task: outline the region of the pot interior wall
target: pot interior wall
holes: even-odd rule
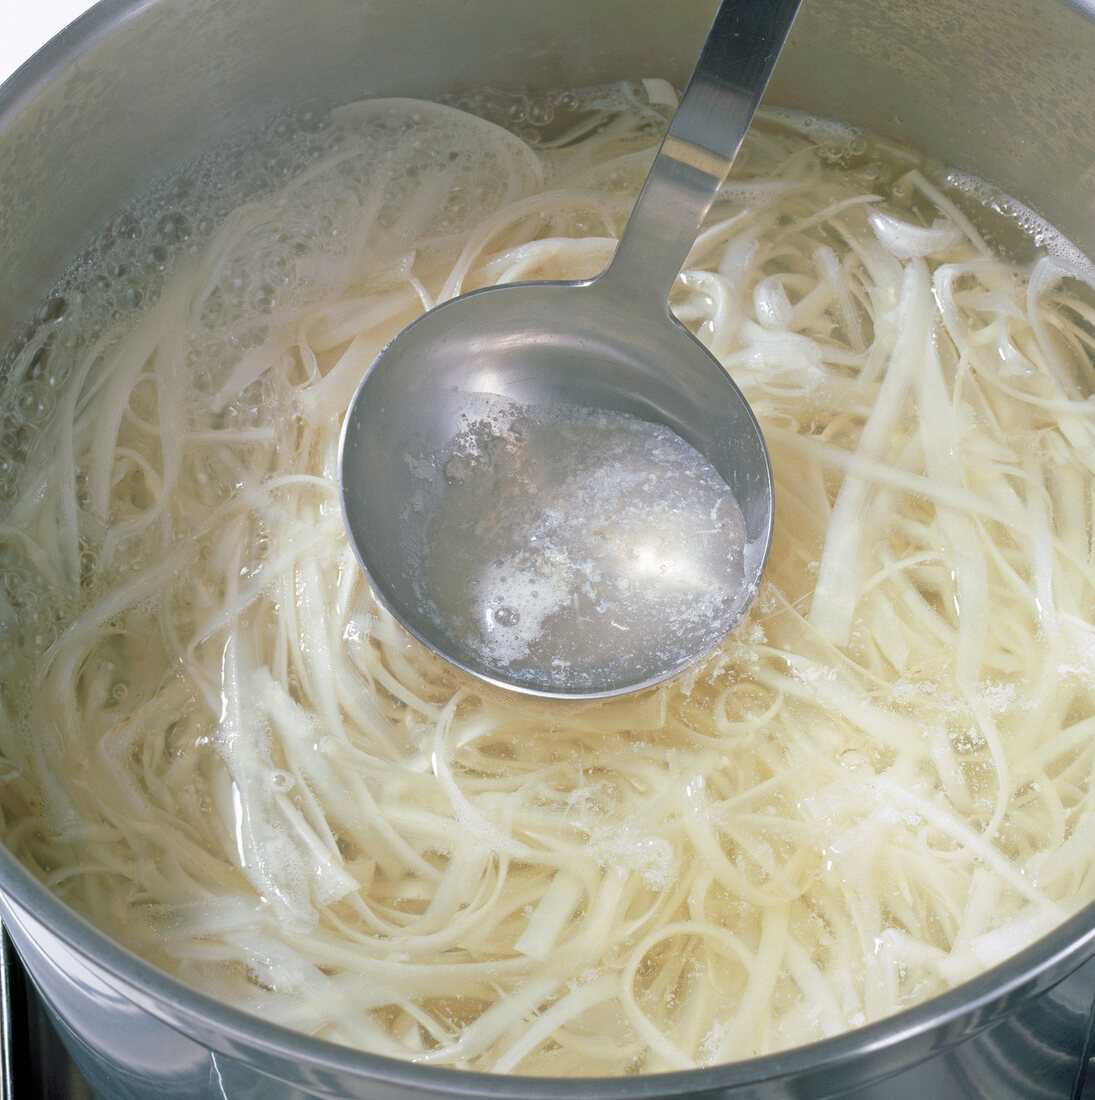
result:
[[[687,76],[714,8],[713,0],[556,0],[551,4],[502,0],[452,0],[444,5],[395,0],[157,0],[105,0],[6,87],[0,112],[0,343],[111,211],[155,177],[184,163],[198,151],[310,96],[337,102],[367,95],[429,95],[476,86],[544,88],[658,74],[680,83]],[[1095,251],[1095,116],[1088,107],[1095,80],[1094,13],[1053,0],[938,0],[929,6],[892,0],[806,0],[769,92],[769,100],[852,122],[921,147],[946,163],[991,179],[1044,214],[1088,253]]]

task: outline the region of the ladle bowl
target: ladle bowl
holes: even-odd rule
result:
[[[638,314],[605,283],[588,285],[559,283],[492,288],[457,299],[423,316],[401,334],[400,370],[370,372],[356,398],[344,434],[342,484],[347,520],[362,563],[381,598],[414,635],[464,669],[490,681],[537,694],[594,697],[632,690],[676,673],[717,644],[740,618],[754,593],[767,554],[772,522],[771,472],[760,429],[736,386],[685,328],[657,313]],[[745,539],[742,583],[716,600],[715,612],[697,623],[649,622],[639,637],[620,635],[616,660],[591,666],[595,683],[585,669],[565,668],[555,680],[550,669],[493,666],[433,610],[421,583],[431,514],[448,487],[441,464],[416,461],[421,455],[437,455],[464,428],[471,409],[482,411],[484,397],[523,407],[567,406],[616,411],[666,426],[703,455],[723,477],[741,507]],[[679,530],[667,550],[690,559],[662,576],[678,575],[684,568],[715,574],[711,547]],[[465,365],[458,375],[450,367],[454,361]],[[559,317],[568,319],[568,329],[560,330]],[[368,411],[367,425],[354,422]]]
[[[632,691],[674,675],[713,649],[741,618],[758,586],[772,534],[773,480],[763,436],[746,400],[718,362],[669,312],[669,293],[745,135],[797,10],[800,0],[725,0],[718,10],[697,64],[606,273],[588,282],[525,283],[479,290],[443,304],[412,323],[388,345],[366,373],[352,401],[343,428],[339,476],[345,522],[355,551],[378,596],[411,633],[459,667],[493,683],[538,695],[591,698]],[[672,523],[658,530],[661,500],[655,492],[651,524],[636,535],[634,521],[583,511],[576,500],[557,505],[578,529],[571,541],[604,541],[604,525],[620,527],[611,537],[624,544],[611,569],[601,561],[581,574],[589,596],[584,605],[559,580],[571,566],[567,552],[533,562],[517,583],[556,587],[554,633],[518,654],[491,643],[490,632],[507,630],[495,607],[477,616],[463,611],[486,572],[505,564],[491,538],[453,538],[435,522],[453,482],[446,461],[460,456],[453,442],[484,423],[499,441],[510,419],[546,409],[621,414],[668,429],[711,465],[736,502],[741,518],[704,527],[698,512],[689,517],[690,492],[677,493]],[[484,519],[527,503],[516,490],[486,500]],[[524,531],[516,519],[511,541],[520,542]],[[558,478],[565,492],[573,479]]]

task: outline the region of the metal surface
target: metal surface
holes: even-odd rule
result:
[[[490,682],[545,696],[591,699],[636,690],[672,676],[712,650],[740,619],[758,586],[772,535],[773,479],[762,433],[743,396],[716,360],[668,311],[668,295],[749,127],[799,6],[799,0],[724,0],[608,270],[597,279],[578,283],[533,283],[487,288],[446,303],[403,330],[374,361],[353,398],[343,431],[338,474],[347,531],[374,589],[408,630],[450,662]],[[573,406],[624,413],[668,427],[710,462],[732,491],[744,520],[744,565],[739,571],[718,570],[736,549],[730,524],[713,536],[693,522],[675,531],[673,568],[648,569],[637,551],[641,535],[626,533],[627,547],[579,577],[592,590],[588,615],[575,614],[570,577],[561,585],[558,635],[515,662],[480,644],[483,634],[512,632],[520,626],[444,615],[445,604],[467,604],[472,594],[429,572],[422,548],[438,538],[429,528],[449,488],[439,461],[428,484],[409,457],[442,455],[484,394],[534,408]],[[466,575],[479,579],[500,555],[497,543],[481,538],[460,547]],[[636,622],[637,628],[608,631],[614,643],[611,660],[588,641],[600,617]],[[569,548],[581,557],[600,536],[588,522]],[[511,499],[492,506],[515,512],[524,501]],[[425,497],[431,502],[401,509],[399,502]],[[687,598],[678,596],[682,575],[691,580]],[[537,556],[534,571],[545,574],[545,562]],[[662,481],[662,503],[671,497]]]
[[[49,1017],[48,1011],[27,974],[5,929],[0,924],[0,1100],[96,1100],[90,1088],[70,1057]]]
[[[12,1100],[15,1096],[13,1077],[13,1017],[12,972],[13,961],[10,943],[0,922],[0,1100]]]
[[[3,1013],[3,1069],[0,1078],[0,1100],[95,1100],[94,1094],[66,1050],[44,1004],[26,973],[6,931],[0,931],[0,1007]]]
[[[366,95],[432,94],[484,85],[532,89],[654,75],[682,83],[714,7],[710,0],[528,0],[457,0],[442,6],[418,0],[107,0],[0,92],[0,343],[10,337],[55,276],[127,197],[202,149],[312,94],[343,102]],[[9,856],[0,852],[0,912],[83,1071],[101,1097],[294,1100],[311,1097],[417,1100],[460,1096],[616,1100],[671,1096],[700,1098],[965,1097],[992,1099],[1081,1096],[1095,979],[1095,907],[1088,906],[1044,940],[950,994],[839,1039],[730,1066],[653,1078],[564,1082],[459,1074],[370,1057],[284,1031],[204,998],[125,952],[64,907]],[[830,0],[804,6],[771,82],[770,99],[869,127],[995,182],[1045,215],[1087,252],[1095,251],[1095,122],[1095,8],[1056,0],[938,0],[927,6],[901,0]]]
[[[332,1100],[454,1100],[476,1096],[501,1100],[650,1100],[654,1097],[688,1097],[694,1100],[780,1098],[883,1100],[929,1096],[992,1100],[1079,1097],[1095,983],[1095,926],[1090,909],[1007,963],[932,1002],[847,1035],[776,1055],[704,1070],[626,1079],[553,1080],[472,1074],[401,1063],[332,1046],[241,1015],[177,984],[96,935],[74,914],[43,904],[44,889],[26,880],[17,886],[24,903],[13,903],[14,890],[0,905],[17,948],[61,1027],[62,1038],[87,1081],[103,1100],[251,1100],[298,1100],[316,1096]],[[9,891],[18,876],[6,876]]]

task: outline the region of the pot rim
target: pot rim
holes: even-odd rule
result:
[[[852,1062],[906,1045],[909,1050],[897,1066],[888,1060],[882,1077],[901,1071],[970,1037],[1061,981],[1095,954],[1095,902],[1088,903],[1042,938],[1002,962],[946,992],[897,1013],[833,1037],[773,1053],[708,1067],[648,1074],[625,1078],[507,1076],[414,1063],[339,1045],[261,1019],[202,993],[129,951],[61,901],[6,849],[0,849],[0,905],[12,924],[22,927],[20,905],[100,973],[123,984],[119,991],[132,1001],[134,990],[141,995],[140,1006],[161,1021],[220,1054],[253,1062],[257,1068],[276,1073],[268,1059],[413,1087],[437,1096],[482,1096],[503,1100],[573,1098],[577,1084],[599,1100],[634,1100],[761,1084],[782,1078],[821,1081]],[[857,1073],[856,1084],[869,1084],[869,1078]]]
[[[1095,900],[1085,905],[1038,941],[953,989],[890,1016],[836,1036],[778,1052],[714,1066],[623,1078],[506,1076],[413,1063],[334,1044],[261,1019],[204,994],[129,951],[62,902],[6,849],[0,846],[0,907],[11,924],[23,927],[22,910],[43,924],[100,973],[121,983],[128,999],[139,993],[141,1008],[215,1052],[253,1062],[260,1071],[272,1072],[269,1059],[347,1074],[375,1082],[384,1081],[439,1096],[483,1096],[501,1100],[571,1098],[579,1093],[609,1100],[686,1095],[790,1078],[818,1083],[850,1063],[906,1044],[907,1054],[879,1069],[879,1079],[902,1071],[984,1029],[1020,1004],[1045,992],[1095,954]],[[0,133],[78,58],[159,0],[100,0],[35,53],[0,86]],[[867,1085],[871,1077],[859,1074],[855,1085]]]

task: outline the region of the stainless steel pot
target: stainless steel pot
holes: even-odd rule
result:
[[[691,66],[714,5],[711,0],[217,0],[104,0],[12,77],[0,92],[0,342],[8,340],[56,275],[120,203],[195,154],[302,99],[319,95],[335,102],[370,95],[431,95],[485,84],[539,89],[653,75],[681,81]],[[781,1054],[708,1070],[635,1079],[568,1081],[492,1077],[418,1067],[348,1051],[267,1025],[200,996],[121,950],[56,901],[5,853],[0,853],[0,913],[76,1060],[103,1098],[396,1097],[985,1097],[1080,1097],[1095,990],[1095,904],[1014,959],[945,996],[852,1034]],[[1095,4],[1090,0],[808,0],[768,93],[771,101],[839,118],[924,148],[939,160],[994,181],[1047,217],[1090,254],[1095,254]]]

